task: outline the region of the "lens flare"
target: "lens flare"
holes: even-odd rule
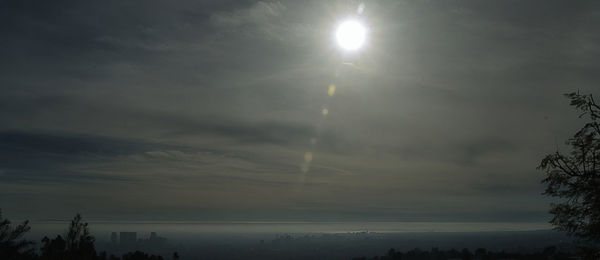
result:
[[[310,163],[311,162],[313,158],[313,154],[310,152],[306,152],[304,156],[304,157],[306,163]]]
[[[333,84],[331,84],[328,89],[328,95],[331,97],[335,94],[336,86]]]

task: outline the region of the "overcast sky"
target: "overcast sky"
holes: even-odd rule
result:
[[[549,201],[541,195],[543,173],[535,170],[542,156],[558,148],[582,124],[562,94],[579,90],[600,95],[600,4],[595,1],[213,1],[0,1],[0,208],[8,217],[37,219],[68,218],[78,212],[91,219],[250,220],[343,220],[362,221],[387,220],[448,221],[548,221]],[[334,40],[335,25],[347,17],[359,18],[368,28],[368,41],[364,48],[352,54],[338,49]],[[335,94],[328,96],[329,85],[336,84]],[[364,12],[357,14],[359,4],[364,2]]]

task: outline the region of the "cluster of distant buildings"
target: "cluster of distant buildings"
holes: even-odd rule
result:
[[[138,239],[137,232],[120,232],[117,236],[117,232],[112,232],[110,237],[110,241],[108,247],[113,250],[118,251],[124,251],[139,250],[152,251],[163,248],[167,247],[167,239],[163,237],[158,236],[156,232],[151,232],[150,237],[146,239]]]

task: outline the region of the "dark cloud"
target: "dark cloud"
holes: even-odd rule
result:
[[[117,157],[140,153],[168,146],[107,137],[79,134],[36,133],[18,132],[0,132],[0,162],[2,166],[0,180],[7,182],[54,182],[108,180],[127,180],[128,178],[116,175],[112,176],[87,174],[72,170],[69,166],[81,164],[110,161]]]

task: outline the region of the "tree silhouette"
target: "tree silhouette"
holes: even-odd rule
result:
[[[484,248],[478,248],[474,254],[467,249],[466,248],[461,251],[454,249],[444,251],[433,247],[431,251],[415,249],[408,251],[404,253],[396,251],[393,248],[389,250],[387,254],[383,256],[365,257],[354,257],[353,260],[392,260],[396,259],[409,260],[448,260],[452,259],[469,260],[499,260],[503,259],[526,260],[560,260],[581,259],[570,253],[558,252],[556,247],[548,247],[542,251],[526,253],[527,252],[516,252],[508,253],[504,251],[498,252],[489,251]]]
[[[25,259],[34,254],[34,250],[29,247],[34,243],[32,242],[21,238],[30,230],[27,220],[13,228],[9,220],[3,218],[0,209],[0,259]]]
[[[81,221],[81,215],[78,213],[71,222],[66,237],[66,241],[67,249],[72,257],[76,259],[94,259],[96,255],[94,244],[95,238],[91,235],[89,230],[88,223]]]
[[[163,260],[163,258],[161,256],[149,255],[140,251],[134,251],[136,252],[131,252],[123,255],[123,260]]]
[[[42,240],[43,245],[41,249],[42,254],[41,259],[58,259],[89,260],[93,260],[97,258],[97,256],[94,244],[95,238],[89,233],[88,223],[82,222],[81,214],[77,214],[70,223],[69,228],[64,239],[59,234],[55,239],[50,239],[46,237]]]
[[[589,121],[565,143],[572,149],[566,154],[557,151],[544,157],[538,168],[546,172],[546,177],[542,182],[546,184],[545,195],[562,199],[557,203],[552,203],[550,211],[553,216],[550,222],[559,230],[565,231],[576,238],[580,246],[585,249],[583,253],[588,259],[600,259],[600,118],[600,107],[595,102],[592,95],[584,95],[577,92],[565,94],[571,101],[570,105],[581,111],[580,118],[585,118]]]
[[[149,254],[139,251],[132,252],[124,254],[121,258],[113,255],[107,256],[106,252],[97,253],[94,245],[95,239],[91,234],[89,230],[88,223],[82,222],[81,214],[77,214],[70,223],[67,231],[64,236],[58,235],[53,239],[45,237],[41,240],[42,244],[39,256],[34,249],[29,247],[34,243],[24,239],[22,239],[23,235],[30,230],[29,221],[25,221],[21,224],[13,228],[9,220],[3,219],[0,210],[0,260],[122,260],[163,260],[162,256]],[[174,251],[173,259],[179,259],[179,254]]]
[[[463,248],[465,249],[462,249],[461,253],[462,257],[461,259],[465,260],[469,260],[473,259],[473,255],[467,248]]]
[[[66,243],[64,239],[59,235],[54,239],[49,239],[47,236],[42,239],[43,246],[41,248],[41,259],[47,260],[54,259],[62,259],[66,258]]]

